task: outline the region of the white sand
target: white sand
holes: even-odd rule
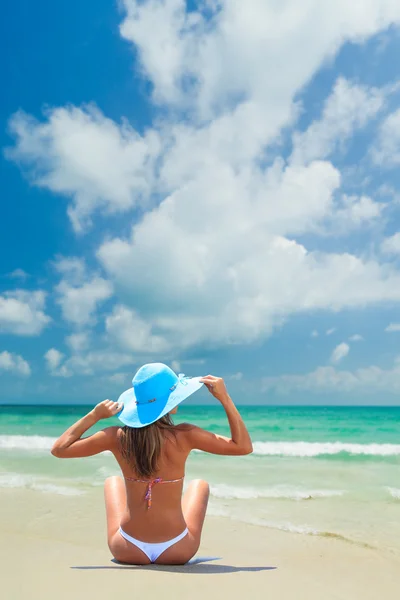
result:
[[[130,598],[140,597],[147,600],[159,597],[185,599],[245,598],[289,600],[376,600],[400,597],[400,558],[378,550],[361,547],[342,541],[275,531],[221,518],[207,517],[201,548],[196,558],[218,556],[217,560],[181,567],[154,566],[138,567],[124,566],[113,563],[106,542],[102,491],[79,497],[65,497],[33,491],[7,489],[2,491],[0,500],[1,594],[1,600],[51,600]]]

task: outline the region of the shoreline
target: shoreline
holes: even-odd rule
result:
[[[176,598],[204,599],[207,594],[212,598],[222,594],[231,598],[253,597],[262,599],[272,593],[278,600],[307,599],[375,600],[379,597],[395,597],[400,585],[400,558],[382,551],[347,543],[339,539],[279,531],[221,517],[207,516],[201,546],[195,558],[199,562],[180,567],[119,565],[113,562],[106,543],[104,506],[99,491],[90,495],[77,497],[62,497],[30,490],[3,489],[0,500],[0,509],[2,513],[0,543],[3,560],[2,595],[8,600],[21,600],[25,598],[36,600],[82,598],[87,595],[102,600],[116,593],[126,593],[129,585],[134,592],[148,594],[149,586],[151,590],[150,598],[165,592],[165,585]]]

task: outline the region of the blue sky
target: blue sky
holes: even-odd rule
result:
[[[400,51],[400,9],[388,0],[380,0],[361,10],[343,1],[323,10],[317,0],[309,0],[300,12],[294,0],[279,6],[271,1],[185,3],[179,0],[96,2],[96,8],[73,0],[66,5],[46,1],[34,6],[26,0],[10,7],[8,23],[1,23],[1,76],[5,91],[0,100],[2,208],[0,223],[0,403],[89,403],[119,396],[141,364],[160,360],[189,375],[212,373],[225,377],[234,398],[240,403],[281,404],[400,404],[400,233],[400,70],[396,59]]]

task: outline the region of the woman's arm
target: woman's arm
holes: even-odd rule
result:
[[[107,450],[111,450],[116,437],[116,432],[119,427],[109,427],[90,436],[82,439],[81,436],[91,427],[100,420],[114,416],[122,409],[119,404],[109,400],[105,400],[96,406],[94,409],[64,432],[53,445],[51,451],[52,455],[58,458],[73,458],[91,456]]]
[[[201,379],[212,395],[220,401],[225,410],[229,423],[231,434],[231,438],[218,435],[195,426],[191,427],[189,431],[189,438],[192,449],[197,449],[214,454],[227,455],[241,455],[250,454],[253,450],[251,439],[247,429],[239,412],[235,406],[227,391],[223,379],[211,376],[208,376]]]

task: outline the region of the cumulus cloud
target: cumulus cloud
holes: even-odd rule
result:
[[[383,89],[370,88],[348,81],[341,76],[337,81],[331,94],[326,101],[321,118],[313,122],[306,131],[293,133],[293,149],[290,161],[296,163],[308,163],[315,159],[329,156],[336,148],[344,143],[356,130],[365,126],[384,106],[385,93]]]
[[[238,372],[233,374],[228,377],[230,380],[237,381],[241,381],[243,378],[243,374],[242,372]]]
[[[99,275],[88,275],[85,264],[82,260],[75,258],[62,258],[55,264],[56,268],[63,276],[62,281],[56,286],[55,290],[57,298],[57,302],[60,306],[65,320],[77,326],[89,325],[93,323],[95,318],[95,313],[99,305],[113,295],[113,288],[111,284]]]
[[[65,341],[72,351],[76,353],[82,352],[88,348],[90,343],[89,334],[84,332],[80,332],[78,333],[74,333],[66,337]]]
[[[151,164],[157,154],[159,145],[157,133],[152,131],[142,137],[125,122],[119,125],[108,119],[96,107],[88,106],[83,108],[71,107],[51,109],[46,112],[47,121],[41,122],[21,111],[15,114],[10,121],[10,130],[16,141],[15,147],[7,151],[7,156],[26,167],[31,183],[37,186],[48,189],[63,196],[72,197],[73,202],[68,211],[75,231],[80,232],[89,226],[92,213],[97,210],[112,214],[145,204],[153,181]]]
[[[14,116],[10,125],[16,141],[8,156],[26,166],[32,183],[71,198],[69,213],[76,231],[86,228],[97,212],[112,214],[142,208],[128,235],[109,233],[96,254],[108,277],[88,273],[76,259],[59,265],[62,282],[55,288],[65,319],[79,327],[94,321],[96,309],[116,290],[119,305],[109,310],[105,321],[106,333],[122,355],[131,357],[140,351],[179,356],[178,349],[251,342],[266,337],[290,315],[319,310],[338,310],[400,300],[400,275],[394,266],[348,253],[307,249],[306,236],[343,223],[354,228],[379,220],[383,207],[368,195],[346,195],[339,169],[327,159],[357,130],[365,126],[383,108],[386,92],[339,78],[317,119],[293,135],[293,156],[287,162],[278,147],[283,129],[293,128],[300,111],[298,96],[325,61],[333,57],[344,43],[361,41],[400,21],[400,5],[390,0],[357,4],[341,0],[328,7],[316,0],[308,0],[300,12],[296,0],[280,3],[261,0],[207,2],[188,12],[184,0],[123,0],[126,13],[121,29],[122,36],[134,45],[144,75],[152,85],[154,101],[161,105],[163,118],[155,122],[153,128],[140,135],[126,123],[117,124],[92,107],[51,109],[40,123],[22,112]],[[91,373],[101,352],[68,358],[69,368]]]
[[[347,343],[343,342],[337,346],[336,347],[333,351],[330,359],[332,363],[336,364],[338,363],[349,354],[350,348],[350,347]]]
[[[309,252],[301,244],[280,236],[268,235],[258,220],[246,226],[243,216],[232,210],[230,226],[220,235],[220,229],[215,230],[214,221],[205,220],[200,230],[190,213],[185,214],[185,206],[175,197],[164,203],[135,226],[130,240],[114,239],[102,245],[98,254],[99,258],[119,292],[130,302],[139,305],[143,319],[151,318],[153,330],[171,343],[172,347],[205,344],[217,345],[235,342],[250,342],[267,335],[290,314],[322,309],[354,308],[389,300],[400,300],[400,277],[394,269],[381,269],[379,264],[373,261],[365,261],[348,254],[328,254]]]
[[[319,367],[310,373],[299,375],[285,375],[263,378],[262,385],[262,391],[274,390],[278,393],[285,394],[301,390],[312,393],[339,392],[346,393],[361,392],[367,394],[379,392],[398,393],[400,389],[400,356],[395,361],[393,367],[386,369],[373,365],[352,371],[339,370],[332,366]]]
[[[283,4],[262,0],[225,0],[202,3],[197,11],[186,12],[186,2],[182,0],[147,1],[123,0],[127,15],[121,27],[121,35],[133,43],[141,61],[144,72],[154,85],[154,97],[156,101],[176,106],[193,106],[201,118],[213,118],[221,112],[221,108],[243,101],[266,106],[265,115],[269,128],[275,120],[277,128],[282,125],[282,118],[286,118],[294,96],[326,59],[330,58],[344,42],[360,40],[375,34],[400,21],[400,8],[390,0],[350,6],[345,0],[340,0],[328,7],[315,0],[308,0],[300,12],[296,0],[291,0]]]
[[[74,227],[79,232],[90,224],[91,216],[99,211],[111,214],[139,207],[148,208],[151,195],[165,192],[180,171],[181,184],[188,167],[214,161],[214,155],[235,167],[244,160],[257,160],[266,147],[277,140],[283,127],[290,125],[299,112],[295,98],[326,59],[331,58],[347,40],[356,42],[375,34],[400,21],[400,10],[389,0],[357,8],[342,0],[328,9],[315,0],[310,0],[300,15],[295,0],[291,0],[283,5],[257,0],[203,3],[194,11],[187,11],[184,0],[145,1],[123,0],[126,13],[120,34],[134,45],[142,67],[143,75],[152,82],[155,100],[171,111],[157,127],[140,134],[125,122],[118,124],[107,118],[94,106],[56,108],[47,111],[42,122],[20,111],[11,119],[10,129],[16,141],[8,156],[26,168],[32,183],[73,199],[68,211]],[[362,127],[382,108],[387,91],[371,88],[339,78],[325,105],[322,116],[304,132],[297,132],[294,137],[293,157],[301,162],[324,158],[356,129]],[[184,154],[184,165],[168,157]],[[190,114],[191,120],[183,119],[180,110]]]
[[[124,348],[131,351],[142,354],[153,353],[164,353],[169,351],[169,345],[167,341],[160,336],[156,335],[152,332],[152,327],[142,319],[133,311],[123,306],[119,305],[114,308],[111,315],[106,318],[106,330],[111,338]]]
[[[57,300],[61,307],[64,319],[76,325],[87,325],[92,321],[94,313],[98,305],[112,295],[113,291],[110,283],[99,277],[95,277],[80,287],[74,287],[64,281],[59,284],[56,288],[56,292],[59,297]]]
[[[395,332],[400,332],[400,323],[391,323],[385,328],[385,332],[390,332],[388,333]]]
[[[355,334],[349,337],[349,341],[353,342],[357,342],[362,341],[364,340],[363,336],[359,334]]]
[[[39,335],[46,326],[50,323],[51,319],[45,313],[46,294],[42,291],[34,291],[17,290],[5,292],[0,296],[0,333],[6,333],[24,336],[34,336]]]
[[[108,381],[112,382],[113,384],[120,385],[124,385],[127,387],[131,385],[132,376],[127,376],[126,374],[122,373],[115,373],[115,374],[108,376]]]
[[[44,356],[47,366],[49,370],[54,371],[59,367],[61,363],[64,358],[64,354],[54,348],[52,348],[48,350]]]
[[[355,229],[379,223],[383,213],[388,205],[382,202],[378,202],[365,195],[360,196],[343,194],[340,202],[337,202],[336,209],[330,217],[329,227],[327,232],[335,235],[346,234]]]
[[[28,377],[31,373],[31,369],[29,363],[21,356],[17,354],[11,353],[7,351],[0,352],[0,370],[8,372],[14,374],[18,376],[23,376]]]
[[[18,268],[17,268],[9,274],[9,277],[13,279],[19,279],[23,281],[25,281],[28,277],[29,279],[29,274],[22,269]]]
[[[93,350],[78,354],[73,354],[62,362],[56,367],[51,370],[51,374],[56,377],[89,376],[100,375],[118,370],[126,366],[133,370],[135,365],[135,360],[131,354],[119,352],[109,349],[101,349],[99,350]]]
[[[372,150],[372,157],[376,164],[382,167],[392,167],[400,165],[400,109],[398,109],[388,116],[381,125],[377,141],[375,146]]]
[[[400,254],[400,231],[391,236],[384,239],[381,245],[381,251],[386,254],[391,254],[396,255]]]
[[[171,368],[177,373],[179,373],[181,369],[181,366],[179,361],[175,360],[174,359],[171,363]]]

